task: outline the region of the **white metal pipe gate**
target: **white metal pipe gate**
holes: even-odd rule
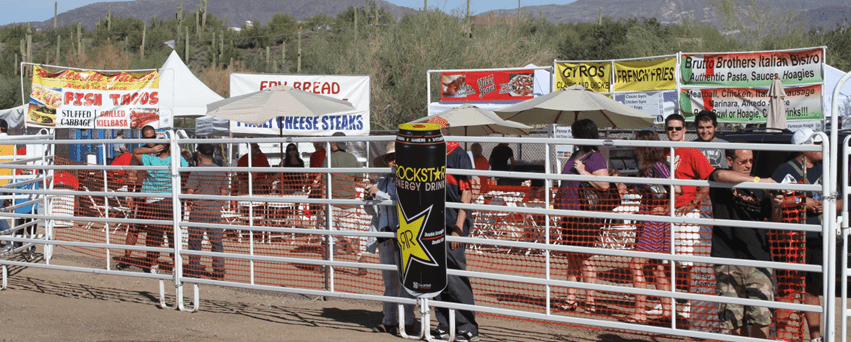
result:
[[[675,312],[681,305],[675,300],[738,304],[823,313],[826,336],[834,336],[830,300],[825,300],[822,306],[753,300],[677,291],[674,285],[670,291],[644,289],[628,286],[562,280],[555,276],[551,264],[555,253],[590,253],[606,258],[645,258],[668,261],[674,266],[686,263],[729,264],[799,271],[822,272],[825,281],[834,279],[835,270],[830,256],[835,254],[835,247],[825,240],[825,264],[821,266],[708,257],[687,254],[655,253],[616,249],[562,245],[551,240],[551,218],[557,216],[576,216],[635,221],[651,220],[646,215],[623,213],[552,209],[550,189],[555,181],[592,180],[590,176],[552,174],[549,166],[541,173],[464,170],[447,170],[454,175],[497,177],[520,177],[544,182],[543,206],[537,207],[447,203],[447,207],[489,212],[543,217],[541,241],[494,239],[481,236],[461,237],[446,236],[448,242],[459,241],[470,245],[526,250],[528,255],[541,255],[543,276],[520,272],[490,272],[483,270],[449,270],[449,274],[469,277],[481,281],[524,284],[530,292],[543,298],[542,309],[522,309],[481,304],[473,306],[437,301],[382,296],[369,291],[353,292],[347,283],[336,284],[334,280],[347,278],[337,270],[364,268],[370,270],[395,270],[395,266],[334,259],[335,238],[348,237],[362,238],[373,237],[391,238],[393,233],[330,229],[335,217],[330,205],[362,205],[365,201],[357,199],[302,198],[300,203],[326,206],[323,229],[308,230],[294,225],[274,226],[255,221],[258,215],[249,210],[247,225],[191,222],[184,219],[182,202],[194,199],[273,203],[290,203],[291,198],[252,194],[233,196],[191,195],[182,192],[182,172],[193,171],[246,172],[271,172],[268,168],[253,167],[182,168],[174,157],[171,166],[56,165],[52,146],[81,143],[75,140],[57,140],[50,136],[31,137],[8,137],[0,142],[8,144],[44,144],[51,147],[40,165],[21,166],[15,163],[1,164],[9,168],[35,168],[44,173],[42,190],[24,190],[0,187],[1,192],[38,194],[46,207],[46,214],[0,214],[4,218],[27,217],[42,221],[47,232],[43,238],[1,235],[0,240],[45,245],[45,263],[30,263],[0,259],[0,265],[10,265],[139,277],[160,280],[161,306],[166,307],[164,282],[169,279],[174,284],[178,299],[175,307],[186,312],[199,309],[198,283],[323,296],[330,296],[421,305],[424,328],[430,323],[426,318],[431,307],[458,309],[554,322],[639,332],[728,341],[756,341],[750,338],[726,335],[708,331],[679,329],[674,321],[668,326],[652,326],[598,319],[560,315],[555,312],[555,291],[567,287],[623,294],[627,296],[642,295],[672,298]],[[57,217],[54,212],[54,200],[60,196],[103,197],[105,208],[117,197],[149,198],[157,195],[146,193],[118,193],[107,185],[107,171],[167,171],[172,181],[173,219],[169,221],[112,216],[110,209],[98,217],[72,215]],[[183,247],[183,232],[190,227],[236,229],[249,232],[248,252],[229,251],[222,253],[189,250]],[[550,152],[555,144],[610,146],[632,148],[642,146],[675,147],[697,147],[696,143],[684,142],[490,137],[448,137],[448,141],[471,142],[509,142],[544,146],[546,164],[553,160]],[[264,254],[255,243],[254,234],[263,232],[320,237],[325,250],[325,258],[317,259]],[[257,281],[255,271],[267,263],[308,265],[324,267],[324,275],[318,287],[270,285]],[[111,270],[111,249],[174,253],[173,274],[157,274]],[[245,279],[215,280],[185,276],[182,258],[189,256],[224,257],[233,262],[246,262],[249,273]],[[174,231],[174,248],[126,245],[110,242],[116,226],[123,224],[168,224]],[[721,224],[734,227],[750,227],[788,231],[819,231],[830,237],[835,220],[826,220],[822,226],[661,216],[653,216],[652,220],[669,224],[702,226]],[[101,249],[108,268],[103,269],[51,264],[50,250],[54,246]],[[100,173],[104,182],[102,191],[67,190],[54,188],[54,173],[61,170]],[[60,220],[76,221],[78,226],[91,221],[103,225],[103,243],[57,239],[54,224]],[[794,185],[744,183],[734,185],[741,188],[822,192],[826,215],[831,215],[830,208],[835,199],[829,166],[822,185]],[[359,137],[216,139],[216,143],[230,144],[251,142],[264,143],[295,143],[362,141],[393,142],[394,136]],[[831,161],[833,145],[813,146],[719,143],[699,144],[703,148],[727,148],[772,151],[821,151]],[[593,180],[634,184],[658,183],[664,185],[730,187],[735,186],[706,181],[597,176]],[[346,173],[358,175],[387,173],[389,168],[362,167],[358,168],[314,168],[309,171],[317,174]],[[179,145],[212,142],[206,139],[180,139],[171,133],[163,142],[171,143],[172,155],[179,155]],[[186,308],[183,302],[183,286],[186,281],[193,284],[193,308]],[[151,142],[143,139],[97,140],[98,144]],[[274,168],[274,172],[286,174],[306,171],[301,169]],[[674,284],[681,275],[675,270],[671,275]],[[325,190],[330,192],[335,185],[326,182]],[[828,281],[827,293],[832,294],[832,281]],[[394,205],[389,200],[378,205]]]

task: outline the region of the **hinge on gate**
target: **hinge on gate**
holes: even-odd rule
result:
[[[831,192],[829,196],[825,197],[826,199],[831,200],[835,200],[839,198],[839,196],[838,192]]]

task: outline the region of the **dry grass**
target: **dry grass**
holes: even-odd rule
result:
[[[90,49],[82,49],[82,53],[78,55],[73,53],[66,55],[67,65],[72,65],[79,68],[98,70],[129,70],[133,69],[133,62],[136,57],[135,53],[124,53],[121,48],[111,43],[107,43]]]
[[[229,90],[230,82],[229,78],[231,73],[248,73],[253,72],[240,61],[235,61],[231,67],[226,69],[221,67],[220,65],[215,67],[202,67],[199,71],[195,72],[201,81],[218,94],[226,98],[229,97]]]

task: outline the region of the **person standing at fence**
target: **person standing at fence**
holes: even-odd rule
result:
[[[821,184],[823,169],[823,156],[821,151],[808,151],[799,153],[789,161],[779,166],[772,175],[772,179],[780,183],[798,183],[802,181],[807,184]],[[823,259],[822,236],[821,232],[806,232],[804,263],[814,265],[823,265]],[[820,295],[823,295],[823,289],[822,272],[805,272],[804,304],[820,305]],[[823,218],[823,209],[820,192],[807,192],[805,196],[806,218],[806,224],[821,225]],[[796,145],[820,145],[824,142],[820,135],[815,135],[812,129],[805,128],[793,134],[791,142]],[[809,329],[811,341],[821,342],[821,314],[816,312],[805,312],[804,315]],[[781,326],[785,326],[789,314],[782,312],[778,312],[778,320]],[[796,200],[794,196],[789,196],[784,204],[788,206],[794,206]],[[781,294],[779,300],[786,301],[791,300],[791,297]],[[837,206],[841,209],[841,200],[837,200]]]
[[[330,230],[346,230],[353,231],[358,230],[359,226],[358,214],[359,210],[356,206],[342,204],[332,204],[333,223]],[[346,173],[331,173],[331,179],[332,183],[331,198],[336,199],[355,199],[357,195],[357,181],[354,174]],[[331,162],[329,167],[327,160],[323,163],[322,167],[341,168],[359,168],[360,164],[354,155],[346,151],[347,147],[346,142],[331,142]],[[360,245],[360,239],[351,237],[342,236],[338,238],[340,249],[347,254],[356,254],[359,262],[362,257],[362,249]],[[322,183],[319,179],[325,174],[318,174],[314,182],[317,188]],[[365,269],[359,269],[358,274],[363,276],[367,273]],[[331,136],[345,136],[344,132],[336,132]]]
[[[281,186],[282,194],[291,194],[297,191],[302,191],[305,184],[306,176],[304,173],[300,173],[284,173]],[[305,163],[299,155],[297,144],[291,143],[286,146],[285,154],[285,158],[283,163],[283,167],[296,168],[305,168]]]
[[[662,222],[645,222],[639,225],[638,239],[635,247],[637,251],[664,253],[669,252],[670,240],[670,224]],[[666,157],[666,149],[662,147],[636,147],[635,153],[640,165],[639,172],[640,177],[665,179],[670,178],[670,166]],[[635,257],[630,262],[634,287],[646,289],[647,283],[644,273],[644,269],[652,260],[653,266],[654,285],[657,290],[670,291],[670,282],[666,274],[666,266],[660,260]],[[644,211],[654,215],[665,215],[669,211],[670,199],[668,192],[669,187],[657,184],[646,184],[640,189]],[[644,323],[647,319],[646,305],[648,296],[642,295],[635,295],[635,312],[627,318],[627,322],[638,323]],[[636,133],[636,140],[659,141],[658,135],[655,131],[645,130]],[[667,297],[662,297],[662,318],[670,320],[671,315],[671,299]]]
[[[323,142],[312,142],[315,150],[310,156],[309,167],[312,168],[321,168],[327,156],[325,147]],[[308,177],[314,181],[310,184],[311,190],[308,196],[310,198],[323,198],[320,186],[320,174],[315,174],[311,173]],[[309,205],[311,216],[317,217],[317,225],[320,226],[324,217],[322,214],[321,216],[323,205],[319,204],[311,204]]]
[[[128,170],[127,175],[127,181],[129,185],[129,192],[139,192],[142,181],[147,175],[145,171]],[[125,245],[132,246],[136,244],[143,225],[130,223],[127,232],[125,239]],[[137,218],[141,217],[141,212],[145,210],[145,198],[140,198],[128,197],[128,206],[134,213],[133,217]],[[129,249],[125,249],[123,257],[116,257],[117,260],[116,269],[123,270],[129,268],[132,261],[131,256],[133,251]],[[156,130],[151,126],[145,126],[141,131],[141,139],[156,139]],[[129,166],[141,164],[135,157],[130,160]],[[154,146],[153,142],[144,145],[150,148]]]
[[[127,147],[125,143],[121,142],[119,143],[114,143],[113,146],[113,154],[108,163],[109,164],[116,158],[120,155],[127,152]],[[124,134],[122,130],[118,130],[115,134],[115,139],[122,139],[124,138]]]
[[[381,176],[374,185],[365,190],[365,199],[396,201],[395,172],[395,142],[390,142],[387,146],[385,154],[379,156],[373,159],[373,167],[391,167],[391,172]],[[387,206],[370,204],[364,204],[364,209],[368,214],[372,215],[369,230],[375,232],[395,232],[399,227],[398,213],[396,205]],[[378,251],[381,264],[398,265],[399,249],[394,239],[369,237],[367,241],[367,251],[371,253]],[[372,328],[374,332],[387,332],[395,335],[398,329],[398,304],[390,302],[384,302],[382,323]],[[384,296],[391,297],[412,297],[402,288],[397,271],[381,270],[384,286]],[[404,312],[406,334],[415,335],[414,316],[414,305],[404,305]]]
[[[782,193],[769,194],[765,191],[739,188],[712,188],[710,194],[714,215],[718,219],[746,221],[764,221],[768,220],[779,222],[782,218],[781,204],[785,198]],[[767,268],[735,265],[715,264],[716,292],[721,296],[774,301],[773,269]],[[722,226],[718,225],[713,228],[711,257],[751,260],[771,261],[770,248],[766,229]],[[720,303],[718,313],[722,326],[734,335],[767,338],[772,315],[771,310],[766,307],[745,306],[738,304]],[[726,158],[731,170],[750,177],[754,166],[753,152],[749,150],[725,150]]]
[[[172,203],[172,182],[170,170],[147,170],[147,177],[143,180],[141,192],[160,194],[164,197],[146,197],[140,205],[139,218],[168,221],[174,221],[174,213]],[[147,166],[170,166],[172,157],[169,143],[157,143],[139,147],[133,150],[134,159],[141,164]],[[146,246],[158,247],[162,245],[164,238],[168,239],[169,246],[174,248],[174,241],[173,226],[168,223],[165,224],[148,224],[143,226],[146,236],[145,240]],[[159,252],[147,252],[143,269],[152,273],[159,273]],[[182,156],[178,156],[180,159],[179,163],[180,167],[188,167],[188,163]],[[149,125],[142,130],[154,130]]]
[[[482,170],[486,171],[490,169],[490,165],[487,158],[483,156],[483,153],[481,144],[477,142],[470,145],[473,161],[474,168],[478,170]],[[488,181],[487,177],[481,176],[475,176],[475,179],[478,179],[478,183],[484,187],[486,187],[490,184]],[[477,196],[479,191],[475,191],[475,188],[473,196]]]
[[[716,137],[717,123],[717,116],[714,111],[702,110],[695,117],[694,122],[696,126],[698,137],[694,142],[704,142],[723,143],[728,141]],[[712,166],[718,169],[728,169],[729,167],[724,149],[716,148],[701,148],[701,150]]]
[[[568,174],[588,176],[608,176],[608,171],[604,157],[595,146],[583,145],[578,147],[565,164],[561,174]],[[593,247],[599,237],[602,222],[598,219],[567,216],[563,218],[562,240],[565,245],[587,247]],[[596,189],[605,190],[611,185],[607,182],[589,181],[563,181],[558,190],[556,205],[558,209],[569,210],[590,210],[581,195],[583,191]],[[566,277],[568,281],[578,281],[580,275],[587,282],[594,282],[596,278],[596,270],[591,259],[592,255],[584,253],[568,253]],[[599,139],[598,127],[591,119],[584,119],[575,122],[571,125],[573,137],[577,139]],[[574,311],[580,306],[576,301],[576,289],[571,287],[567,289],[568,295],[566,302],[560,308],[566,311]],[[596,313],[596,308],[594,290],[586,290],[586,312]]]
[[[189,177],[186,188],[187,194],[197,194],[226,196],[228,185],[227,174],[223,172],[209,171],[193,171]],[[191,205],[190,210],[190,221],[196,223],[221,223],[221,211],[224,204],[223,200],[201,199],[189,200]],[[206,233],[211,245],[212,252],[224,253],[222,241],[223,229],[217,228],[203,228],[191,226],[189,230],[189,236],[188,245],[190,250],[201,250],[203,233]],[[197,150],[200,162],[199,167],[219,167],[212,161],[214,149],[213,144],[199,144]],[[188,255],[189,266],[185,275],[198,277],[204,275],[204,268],[200,263],[200,256]],[[225,271],[225,263],[223,257],[213,257],[212,262],[213,270],[212,279],[224,279]]]
[[[470,305],[475,305],[471,282],[468,277],[448,275],[447,287],[434,299],[441,301],[452,302]],[[446,202],[452,202],[470,204],[472,200],[472,181],[468,176],[458,175],[453,175],[446,173]],[[469,211],[465,209],[458,209],[445,207],[445,221],[446,229],[453,237],[469,237],[471,222]],[[456,340],[473,341],[479,341],[478,323],[476,321],[476,312],[457,309],[455,316]],[[446,169],[464,169],[469,170],[474,168],[466,151],[456,142],[446,142]],[[447,269],[466,270],[466,244],[459,242],[451,242],[447,251]],[[439,323],[431,335],[443,339],[449,339],[449,309],[443,308],[435,308],[435,315]],[[448,125],[442,124],[444,136],[448,135]]]
[[[493,149],[489,161],[491,170],[504,171],[513,171],[515,167],[515,162],[513,150],[509,147],[507,143],[500,143],[495,147]],[[510,178],[497,178],[497,184],[502,185],[510,185],[514,181]]]
[[[250,151],[239,158],[237,162],[237,167],[249,167],[249,155],[251,158],[251,167],[270,167],[267,157],[260,148],[258,143],[250,143],[249,147]],[[269,174],[262,172],[251,172],[252,190],[254,195],[260,195],[267,194],[270,187],[270,181]],[[239,193],[246,195],[249,193],[248,188],[248,173],[244,172],[239,172],[236,178],[237,183],[236,188]]]

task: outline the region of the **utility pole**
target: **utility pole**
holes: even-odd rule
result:
[[[302,30],[302,26],[301,23],[298,27],[298,38],[297,59],[297,73],[301,73],[301,63],[302,49],[301,42]]]

